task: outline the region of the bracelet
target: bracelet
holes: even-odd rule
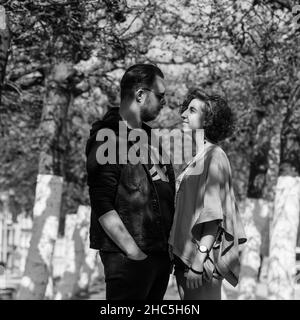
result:
[[[203,271],[197,271],[190,267],[189,269],[194,273],[199,275],[203,274]]]

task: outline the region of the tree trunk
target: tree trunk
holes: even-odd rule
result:
[[[70,65],[63,63],[58,63],[53,69],[46,84],[46,93],[40,129],[41,133],[40,143],[41,149],[39,164],[39,173],[37,181],[35,202],[33,212],[34,219],[33,226],[33,231],[25,268],[18,295],[18,299],[44,299],[47,284],[51,275],[51,264],[55,243],[57,236],[63,186],[63,181],[64,165],[63,158],[67,138],[65,129],[70,98],[70,94],[68,90],[68,79],[72,72]]]
[[[238,299],[241,300],[252,300],[256,299],[256,292],[259,273],[259,269],[261,264],[261,250],[264,238],[264,234],[267,230],[268,223],[268,219],[270,212],[270,203],[265,200],[261,199],[247,198],[244,203],[243,218],[246,234],[248,239],[241,256],[241,268]]]
[[[104,271],[102,263],[97,264],[97,253],[94,249],[86,248],[84,261],[83,262],[80,273],[78,282],[75,290],[75,294],[77,294],[81,292],[88,292],[88,290],[90,286],[93,279],[98,278],[104,279]]]
[[[285,117],[282,125],[281,138],[279,178],[277,183],[273,218],[271,223],[270,240],[270,252],[268,276],[268,291],[270,299],[294,299],[295,283],[296,259],[297,231],[298,233],[300,206],[300,180],[299,176],[300,172],[300,88],[297,84],[291,95],[290,101],[288,102]]]
[[[247,299],[252,300],[256,298],[256,288],[261,260],[262,233],[267,225],[269,212],[267,202],[262,199],[264,189],[266,182],[266,176],[268,168],[268,156],[270,148],[270,142],[268,138],[268,133],[269,127],[267,119],[265,117],[265,113],[260,110],[256,110],[251,123],[255,133],[252,138],[253,150],[253,155],[250,162],[250,168],[248,184],[247,197],[245,200],[242,216],[247,237],[247,241],[244,247],[241,257],[241,269],[238,290],[238,299],[243,300]]]
[[[78,269],[78,254],[76,258],[75,242],[79,239],[76,237],[77,219],[77,215],[73,214],[66,215],[65,227],[64,244],[63,249],[64,265],[63,270],[64,270],[60,280],[57,286],[57,290],[54,299],[57,300],[62,300],[69,299],[72,297],[74,286],[77,280],[76,277],[76,269]]]
[[[58,218],[61,202],[61,198],[63,183],[62,177],[50,175],[38,175],[36,190],[36,198],[33,211],[34,213],[34,220],[30,245],[26,261],[25,270],[21,283],[19,294],[19,299],[28,299],[38,300],[43,299],[45,294],[47,284],[51,269],[51,263],[54,245],[56,238],[58,226]]]
[[[88,243],[89,226],[90,216],[90,207],[86,206],[80,205],[76,215],[67,215],[66,224],[66,230],[65,234],[66,240],[66,254],[67,264],[61,280],[59,284],[55,298],[56,300],[69,299],[75,296],[79,289],[81,289],[80,285],[84,285],[82,289],[86,289],[89,284],[90,278],[95,266],[95,251],[89,252]]]
[[[299,177],[281,176],[278,180],[276,191],[274,210],[274,214],[271,225],[270,244],[270,256],[268,274],[268,291],[269,299],[276,300],[287,300],[294,299],[296,263],[295,256],[295,251],[299,221],[300,184]]]
[[[266,183],[263,192],[263,198],[271,202],[274,202],[275,196],[276,186],[278,178],[279,171],[280,157],[281,144],[280,140],[281,134],[282,122],[283,120],[281,116],[278,116],[276,122],[277,124],[272,131],[272,135],[270,141],[270,150],[268,156],[268,166],[267,164],[268,169],[266,177]]]
[[[99,267],[96,266],[97,258],[97,253],[94,249],[90,249],[89,244],[88,238],[89,234],[90,218],[90,212],[91,208],[88,206],[79,206],[78,210],[78,214],[80,219],[81,228],[80,229],[80,234],[84,250],[84,254],[83,259],[81,263],[81,266],[78,272],[78,278],[76,285],[74,289],[74,295],[78,294],[81,290],[87,292],[91,283],[92,279],[95,274],[100,277],[104,278],[104,271],[101,263]]]

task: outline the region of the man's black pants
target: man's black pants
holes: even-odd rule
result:
[[[124,253],[110,252],[100,252],[100,255],[104,268],[106,287],[106,300],[162,300],[167,289],[171,268],[171,262],[168,253],[149,253],[146,259],[139,261],[129,259]]]

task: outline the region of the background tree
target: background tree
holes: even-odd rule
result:
[[[49,64],[49,68],[44,68],[45,78],[45,87],[42,116],[40,127],[40,152],[36,196],[33,213],[34,217],[33,236],[32,236],[24,273],[19,293],[19,299],[43,299],[51,270],[51,260],[54,250],[54,246],[57,235],[61,203],[63,179],[65,175],[64,164],[64,154],[67,142],[67,128],[68,110],[72,95],[72,85],[70,79],[74,72],[73,65],[80,55],[79,35],[83,13],[80,1],[74,1],[70,3],[59,1],[43,1],[42,8],[29,3],[28,7],[32,13],[40,17],[40,21],[46,22],[44,35],[49,39],[46,43],[46,54],[45,59]],[[65,29],[74,31],[66,38]]]

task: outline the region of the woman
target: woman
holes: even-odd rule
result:
[[[224,278],[234,286],[237,284],[239,271],[239,244],[244,243],[246,239],[238,211],[232,187],[232,181],[230,164],[225,153],[217,144],[233,133],[233,114],[224,99],[216,95],[209,95],[199,89],[191,92],[184,101],[181,113],[184,129],[192,129],[193,134],[199,129],[204,129],[204,145],[198,149],[196,154],[179,176],[176,182],[175,215],[169,241],[171,253],[174,257],[176,281],[181,299],[190,300],[212,299],[216,300],[221,299],[221,285]]]

